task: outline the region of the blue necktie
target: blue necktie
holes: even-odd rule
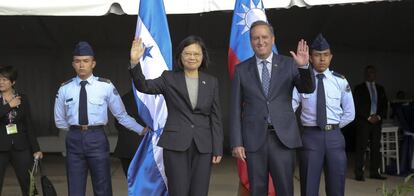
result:
[[[80,82],[81,86],[79,98],[79,114],[78,118],[79,122],[79,125],[88,125],[87,105],[87,95],[85,87],[88,82],[86,81],[82,81]]]
[[[317,92],[317,124],[320,128],[324,130],[326,125],[327,125],[326,105],[325,93],[324,86],[323,82],[324,74],[317,74],[318,81]]]
[[[268,61],[264,60],[260,63],[262,63],[262,84],[263,90],[267,98],[268,95],[270,82],[270,77],[269,70],[267,68],[267,62]]]
[[[370,89],[369,88],[371,95],[371,112],[372,114],[376,114],[377,110],[377,96],[374,85],[372,82],[369,82],[369,85],[368,85]]]
[[[270,77],[269,70],[267,68],[267,63],[269,63],[265,60],[264,60],[260,63],[262,63],[262,84],[263,90],[265,94],[266,97],[268,97],[269,91],[270,81]],[[267,119],[267,123],[271,124],[270,114],[268,114]]]

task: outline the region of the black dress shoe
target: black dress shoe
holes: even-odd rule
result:
[[[362,175],[356,175],[355,178],[356,181],[365,181],[365,177]]]
[[[379,174],[373,174],[375,175],[370,175],[371,180],[372,179],[385,180],[388,178]]]

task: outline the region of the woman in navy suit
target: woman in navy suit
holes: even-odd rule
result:
[[[207,196],[212,163],[216,164],[220,162],[222,157],[223,134],[222,130],[221,115],[218,90],[219,86],[217,78],[200,71],[207,68],[209,61],[207,51],[202,39],[196,36],[190,36],[181,41],[174,59],[174,67],[175,71],[164,71],[160,77],[152,80],[146,80],[142,72],[139,60],[143,56],[144,50],[142,40],[137,38],[133,41],[130,60],[131,61],[130,72],[137,90],[143,93],[152,94],[162,94],[165,99],[168,111],[168,115],[164,130],[158,143],[159,146],[163,147],[163,154],[165,170],[168,181],[168,191],[170,196]]]
[[[23,196],[28,195],[29,185],[29,169],[31,169],[33,162],[33,158],[42,158],[43,156],[32,128],[29,103],[27,97],[22,94],[18,94],[15,90],[14,87],[17,77],[17,71],[11,66],[0,67],[0,118],[0,196],[3,183],[5,172],[8,165],[10,162],[13,167],[20,185]]]

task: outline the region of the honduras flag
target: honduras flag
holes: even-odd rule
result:
[[[251,47],[250,42],[250,35],[249,33],[251,25],[256,21],[260,20],[267,21],[264,6],[262,0],[236,0],[234,9],[233,14],[232,22],[230,39],[230,43],[228,51],[228,68],[231,79],[233,76],[234,70],[236,65],[245,60],[253,56],[254,52]],[[240,181],[245,188],[249,190],[249,184],[247,170],[247,166],[245,162],[238,160],[237,163],[238,172]],[[269,175],[269,185],[268,196],[274,196],[275,194],[274,188],[272,182],[272,180]],[[273,44],[273,52],[277,53],[277,48]]]
[[[154,131],[149,131],[144,137],[132,161],[128,170],[128,192],[129,196],[168,196],[167,185],[167,181],[164,170],[162,148],[158,147],[157,143],[162,132],[167,118],[167,110],[165,101],[163,96],[159,95],[149,95],[138,92],[134,87],[135,100],[138,106],[138,112],[147,125]],[[172,50],[170,37],[167,20],[165,12],[163,0],[141,0],[140,3],[135,36],[142,38],[143,44],[145,49],[143,57],[140,60],[143,72],[147,79],[153,79],[159,77],[164,70],[171,70],[172,66]]]

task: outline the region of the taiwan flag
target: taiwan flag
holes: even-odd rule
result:
[[[231,29],[230,42],[228,53],[228,70],[231,78],[232,78],[235,66],[241,62],[253,56],[254,53],[250,45],[249,33],[251,24],[258,20],[267,21],[263,4],[262,0],[236,0],[233,16]],[[276,45],[273,45],[273,52],[277,53]]]

